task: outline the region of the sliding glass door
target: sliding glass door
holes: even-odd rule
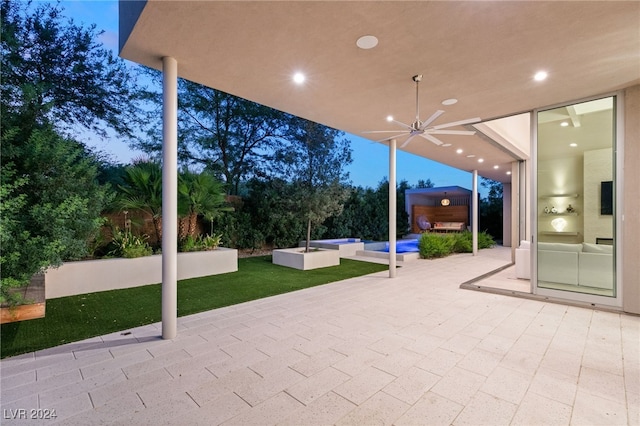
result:
[[[537,169],[536,173],[537,223],[537,288],[608,297],[616,297],[615,257],[616,202],[616,160],[616,97],[607,97],[537,112]]]

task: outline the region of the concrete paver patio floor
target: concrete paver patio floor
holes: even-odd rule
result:
[[[0,364],[3,424],[37,424],[35,420],[10,419],[24,408],[26,417],[55,410],[56,420],[41,420],[39,424],[89,425],[93,424],[266,425],[390,424],[403,425],[516,425],[567,424],[640,425],[640,317],[459,289],[461,283],[507,264],[508,249],[481,250],[479,256],[457,255],[438,260],[406,262],[392,281],[384,272],[179,318],[179,335],[171,341],[161,340],[159,323],[134,329],[127,335],[116,333],[3,360]]]

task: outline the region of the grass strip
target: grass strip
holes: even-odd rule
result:
[[[0,358],[34,351],[157,322],[161,320],[161,284],[144,286],[51,299],[46,301],[46,316],[39,319],[3,324],[0,330]],[[381,271],[387,269],[386,265],[342,259],[339,266],[303,271],[271,264],[271,255],[238,259],[238,272],[178,281],[178,317],[306,288]]]

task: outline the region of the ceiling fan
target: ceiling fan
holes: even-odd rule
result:
[[[482,120],[479,118],[473,118],[429,127],[438,117],[445,112],[442,110],[438,110],[425,121],[421,121],[419,115],[419,84],[422,79],[423,75],[415,75],[412,78],[416,86],[416,112],[415,121],[409,125],[396,120],[391,117],[386,118],[388,121],[396,123],[405,129],[398,134],[399,130],[368,131],[363,133],[371,134],[394,133],[397,134],[375,141],[378,142],[385,142],[396,138],[409,136],[399,148],[403,148],[408,145],[411,140],[418,136],[422,137],[439,146],[444,144],[441,140],[433,135],[474,135],[476,131],[458,130],[446,130],[451,127],[475,123]]]

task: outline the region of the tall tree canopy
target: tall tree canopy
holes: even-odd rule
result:
[[[301,216],[306,224],[306,250],[308,251],[312,227],[320,224],[327,218],[341,213],[344,203],[348,197],[348,190],[345,185],[349,175],[344,169],[352,162],[351,151],[348,140],[340,140],[341,132],[301,118],[291,117],[287,137],[288,144],[276,154],[274,164],[283,178],[288,178],[293,183],[292,192],[282,196],[288,196],[291,206],[291,211]]]
[[[179,82],[179,160],[183,165],[206,169],[225,181],[228,191],[232,194],[238,194],[241,182],[246,181],[253,177],[263,175],[263,165],[265,161],[281,143],[281,138],[286,127],[286,114],[241,98],[182,79]],[[150,129],[148,138],[137,142],[136,147],[152,155],[160,153],[162,148],[158,131],[161,127],[154,124]],[[157,106],[161,105],[161,93],[147,91],[145,97],[155,102]],[[162,116],[156,111],[151,111],[149,122],[154,123]],[[159,73],[150,70],[151,75],[158,79]]]
[[[1,44],[2,48],[1,107],[3,127],[17,125],[28,133],[38,125],[50,123],[59,131],[67,132],[76,125],[104,136],[106,128],[114,129],[122,135],[132,136],[134,127],[130,121],[137,116],[134,102],[137,92],[135,81],[124,61],[116,57],[98,41],[99,32],[94,25],[86,29],[63,17],[63,10],[59,5],[39,4],[32,10],[30,2],[1,0]]]
[[[2,207],[2,298],[10,298],[10,287],[23,284],[35,273],[66,260],[80,258],[88,254],[91,241],[101,224],[100,213],[111,197],[107,189],[97,183],[99,159],[82,144],[68,137],[73,133],[87,130],[104,135],[107,129],[112,129],[125,136],[132,136],[133,127],[130,121],[135,89],[124,62],[100,45],[95,26],[84,28],[63,17],[63,9],[58,5],[2,0],[0,7],[1,22],[0,31],[2,60],[0,107],[2,123],[0,203]]]
[[[502,240],[503,236],[503,183],[484,178],[481,178],[481,186],[489,190],[486,197],[480,200],[479,217],[479,224],[480,230],[485,231],[497,240]]]

